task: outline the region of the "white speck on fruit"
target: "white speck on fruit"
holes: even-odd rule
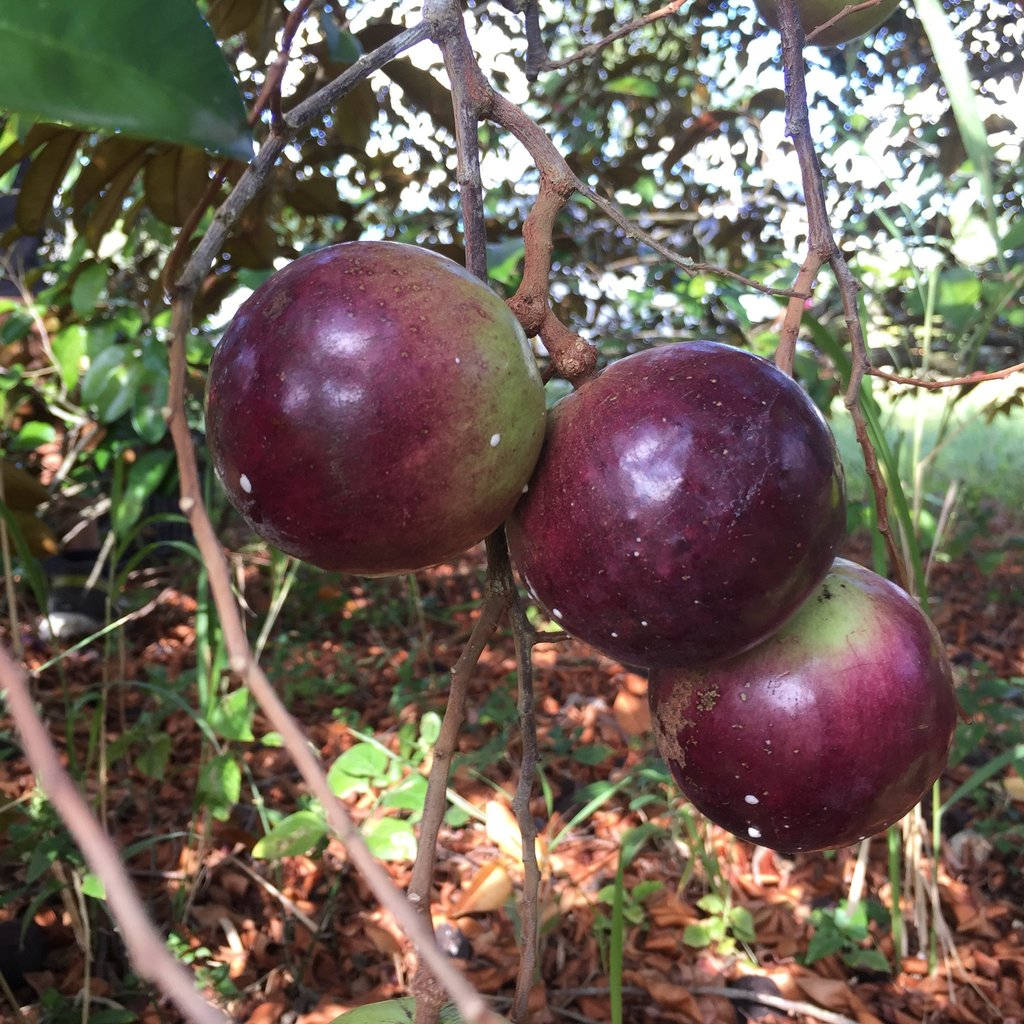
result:
[[[610,634],[612,638],[618,638],[618,633],[614,631],[613,630]]]
[[[500,444],[501,437],[500,433],[494,433],[490,439],[490,447],[496,447]]]
[[[527,493],[529,489],[529,485],[527,484],[523,486],[522,491],[523,494]]]
[[[639,557],[640,553],[638,550],[634,550],[633,554],[635,558],[636,557]]]
[[[756,828],[752,826],[748,826],[747,832],[750,838],[755,839],[759,839],[761,836],[761,832]]]
[[[641,620],[641,626],[643,627],[647,627],[648,625],[648,621],[646,620]]]
[[[758,798],[752,794],[747,794],[745,797],[745,802],[751,805],[757,805],[759,802]]]
[[[456,356],[454,359],[455,364],[457,364],[457,365],[461,363],[461,358]]]
[[[552,612],[553,617],[557,618],[561,618],[561,613],[558,608],[554,608],[553,607]]]
[[[641,537],[637,536],[635,539],[636,544],[637,543],[641,543]]]
[[[250,479],[244,474],[240,474],[239,483],[243,491],[248,494],[252,494],[252,485]]]

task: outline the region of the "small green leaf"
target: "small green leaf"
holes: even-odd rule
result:
[[[587,765],[595,765],[599,764],[608,758],[614,752],[612,747],[602,744],[590,744],[573,749],[572,754],[573,758],[580,763]]]
[[[323,815],[309,810],[302,810],[287,816],[274,826],[269,833],[257,842],[252,851],[254,857],[265,859],[278,859],[283,857],[303,855],[313,849],[329,831]]]
[[[434,711],[427,711],[420,720],[419,727],[419,736],[421,744],[432,748],[436,743],[440,735],[442,720],[440,715]]]
[[[211,728],[222,737],[230,740],[251,741],[255,739],[251,726],[254,712],[254,703],[249,690],[243,687],[231,692],[224,696],[219,703],[212,708],[209,715],[209,723]]]
[[[857,949],[842,953],[842,959],[847,965],[855,970],[866,970],[881,973],[891,973],[892,968],[884,955],[878,949]]]
[[[105,3],[85,3],[80,0],[42,0],[32,3],[3,3],[0,8],[0,105],[6,110],[101,130],[120,131],[140,137],[190,143],[246,161],[252,156],[252,137],[247,125],[240,91],[209,27],[203,21],[193,0],[162,0],[158,3],[140,3],[136,0],[109,0]]]
[[[140,359],[129,346],[116,344],[102,350],[92,361],[82,381],[82,400],[85,405],[95,408],[100,422],[111,423],[130,410],[143,370]]]
[[[712,893],[708,893],[697,902],[697,907],[710,914],[721,914],[725,908],[724,900],[718,894]]]
[[[171,737],[164,732],[151,737],[136,759],[136,767],[141,773],[150,778],[163,780],[172,745]]]
[[[712,940],[707,926],[703,923],[697,923],[686,926],[683,933],[683,940],[685,944],[695,948],[702,948],[708,946]]]
[[[753,917],[747,908],[740,906],[733,906],[729,913],[729,927],[733,934],[740,940],[747,943],[753,943],[756,939],[756,931]]]
[[[95,874],[90,872],[85,874],[82,878],[81,883],[82,892],[86,895],[99,900],[106,900],[106,895],[105,886],[99,877]]]
[[[657,99],[661,94],[661,88],[653,81],[633,75],[626,75],[611,80],[605,86],[605,91],[613,93],[648,99]]]
[[[422,812],[425,801],[427,786],[427,781],[421,774],[413,773],[401,783],[383,796],[380,806],[416,812]]]
[[[363,829],[363,835],[371,852],[380,859],[395,861],[410,861],[416,858],[416,838],[411,824],[401,819],[393,818],[384,818],[369,822]]]
[[[71,304],[75,313],[80,316],[87,316],[94,311],[99,301],[100,296],[106,287],[108,276],[108,269],[103,263],[94,263],[81,271],[75,279],[71,294]]]
[[[78,381],[81,371],[82,360],[86,352],[88,333],[86,328],[79,324],[72,324],[64,328],[51,338],[51,347],[65,388],[70,391]]]
[[[209,810],[212,815],[219,820],[227,820],[241,793],[241,770],[232,756],[228,754],[222,754],[207,762],[201,770],[197,790],[198,801]]]
[[[350,776],[372,779],[380,777],[386,770],[388,759],[387,754],[381,749],[373,744],[362,742],[355,745],[341,755],[332,766],[332,771],[336,770]]]
[[[811,965],[824,957],[834,954],[843,948],[846,942],[843,936],[832,927],[821,926],[816,929],[809,942],[803,961],[806,965]]]
[[[163,480],[174,457],[171,451],[158,450],[145,453],[131,465],[128,471],[123,494],[111,511],[111,521],[115,535],[122,540],[127,539],[127,533],[137,522],[141,515],[146,501]]]
[[[11,450],[22,451],[31,451],[44,444],[49,444],[55,439],[56,431],[52,424],[40,421],[29,421],[24,423],[10,443]]]

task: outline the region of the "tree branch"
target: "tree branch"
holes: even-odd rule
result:
[[[580,60],[593,56],[613,42],[647,25],[676,13],[687,0],[673,0],[661,8],[624,25],[594,43],[588,44],[569,56],[560,60],[546,62],[541,70],[550,71],[562,69]],[[876,3],[880,0],[871,0],[871,3]]]
[[[63,766],[47,731],[34,709],[25,672],[0,649],[0,682],[7,698],[7,706],[22,739],[24,752],[39,785],[68,828],[91,869],[101,880],[105,888],[107,904],[118,925],[133,965],[139,975],[156,985],[192,1024],[227,1024],[227,1018],[203,999],[189,973],[174,957],[149,919],[112,842],[99,823]]]
[[[521,940],[520,959],[511,1017],[518,1024],[526,1024],[529,1018],[529,998],[537,968],[539,937],[539,891],[541,875],[536,855],[537,832],[530,806],[536,774],[538,747],[534,700],[532,650],[537,636],[529,622],[515,583],[506,544],[502,570],[512,597],[510,611],[517,663],[517,703],[522,745],[520,772],[513,803],[520,830],[524,871],[522,898],[520,902]]]
[[[986,373],[978,371],[963,377],[934,380],[912,377],[904,377],[869,367],[866,372],[872,376],[892,382],[933,391],[951,387],[958,387],[972,385],[986,381],[1004,379],[1015,373],[1024,371],[1024,362],[999,370]]]
[[[878,5],[882,0],[864,0],[864,2],[850,4],[844,7],[838,12],[807,35],[806,42],[812,43],[834,25],[849,15]]]
[[[168,419],[180,473],[181,508],[188,518],[205,565],[223,633],[232,672],[241,677],[276,730],[312,794],[322,803],[329,825],[347,847],[349,856],[382,906],[391,912],[435,977],[443,984],[467,1022],[494,1024],[499,1019],[434,942],[431,929],[393,883],[387,871],[374,859],[343,804],[332,794],[322,766],[303,733],[252,656],[242,621],[232,590],[227,564],[203,504],[194,452],[185,412],[185,340],[191,318],[192,300],[199,283],[237,218],[266,182],[277,159],[290,137],[323,115],[342,96],[372,72],[430,33],[423,23],[359,59],[340,76],[283,117],[284,128],[274,129],[215,217],[178,282],[174,301],[170,355],[171,376]]]
[[[911,574],[895,540],[889,519],[887,487],[868,433],[866,420],[860,404],[862,383],[869,365],[857,302],[859,286],[833,236],[826,205],[823,180],[810,129],[803,57],[804,36],[796,0],[777,0],[786,96],[786,130],[793,142],[798,157],[808,218],[808,256],[797,278],[798,284],[808,284],[824,261],[829,263],[840,293],[851,350],[851,373],[844,396],[844,403],[851,417],[875,497],[877,527],[883,538],[893,572],[904,589],[911,590]],[[786,344],[791,348],[795,341],[795,301],[790,301],[784,326]],[[777,356],[777,363],[792,365],[792,353],[784,351]]]

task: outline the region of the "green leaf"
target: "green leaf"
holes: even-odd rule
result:
[[[809,942],[803,961],[806,965],[810,965],[825,957],[837,952],[843,948],[846,944],[844,937],[831,926],[822,925],[816,929]]]
[[[165,732],[152,736],[136,759],[136,767],[141,773],[150,778],[163,780],[172,745],[171,737]]]
[[[320,27],[328,49],[328,55],[331,61],[343,65],[349,65],[355,62],[364,52],[363,47],[358,38],[350,33],[340,30],[334,17],[322,11],[319,17]]]
[[[404,997],[360,1006],[343,1014],[335,1019],[331,1024],[413,1024],[415,1017],[415,1001],[413,997]],[[462,1024],[462,1019],[454,1005],[447,1005],[441,1008],[439,1024]]]
[[[419,735],[420,743],[428,747],[433,747],[436,743],[440,735],[442,720],[440,715],[434,711],[426,711],[422,717],[419,724]]]
[[[94,129],[121,131],[141,137],[193,144],[248,161],[253,151],[240,91],[208,25],[204,23],[193,0],[161,0],[157,3],[140,3],[135,0],[109,0],[105,3],[88,3],[81,0],[37,0],[31,3],[11,2],[0,5],[0,105],[6,110]]]
[[[11,450],[22,451],[32,451],[41,445],[51,443],[56,435],[55,429],[52,424],[40,421],[29,421],[24,423],[10,443]]]
[[[88,333],[85,327],[79,324],[73,324],[64,328],[51,338],[51,347],[65,388],[70,391],[78,381],[81,370],[81,363],[86,351]]]
[[[369,822],[363,829],[363,835],[371,852],[380,859],[395,861],[411,861],[415,859],[417,843],[412,825],[405,820],[394,818],[384,818]]]
[[[740,906],[733,906],[729,912],[729,927],[733,934],[740,940],[747,943],[753,943],[756,939],[756,931],[753,917],[747,908]]]
[[[146,501],[163,480],[174,457],[171,451],[158,450],[145,453],[130,466],[121,499],[113,506],[111,513],[111,522],[115,535],[121,540],[127,539],[127,533],[137,522],[142,513]]]
[[[683,940],[685,944],[695,948],[702,948],[708,946],[712,940],[707,925],[703,923],[697,923],[686,926],[683,933]]]
[[[399,785],[385,794],[381,801],[381,806],[416,812],[422,812],[424,806],[427,787],[427,781],[421,774],[413,773]]]
[[[93,898],[101,900],[106,900],[106,895],[105,886],[99,877],[95,874],[90,872],[85,874],[81,881],[81,889],[84,894]]]
[[[996,209],[991,171],[992,154],[983,120],[979,110],[974,86],[963,50],[940,0],[915,0],[916,9],[932,48],[936,62],[946,88],[963,143],[981,185],[986,205],[987,220],[991,235],[998,248],[999,237],[996,222]]]
[[[252,852],[254,857],[265,859],[278,859],[283,857],[303,855],[313,849],[329,831],[322,815],[309,810],[302,810],[287,816],[273,827],[270,832],[256,843]]]
[[[1024,217],[1019,217],[1011,226],[1004,237],[1002,243],[1003,250],[1014,250],[1024,246]]]
[[[208,809],[213,816],[219,820],[227,820],[233,808],[239,800],[241,789],[241,770],[231,754],[222,754],[207,762],[201,770],[197,790],[197,797],[200,803]]]
[[[614,752],[612,748],[604,744],[591,744],[575,748],[572,753],[573,758],[580,763],[587,765],[595,765],[599,764],[605,760]]]
[[[855,970],[859,969],[882,973],[891,973],[892,968],[884,955],[878,949],[857,949],[843,953],[842,958],[845,964]]]
[[[254,709],[254,703],[248,690],[244,687],[235,690],[223,697],[220,702],[212,708],[208,717],[211,728],[225,739],[252,742],[255,738],[251,727]]]
[[[700,899],[697,903],[698,908],[709,914],[721,914],[725,908],[725,904],[723,898],[717,894],[713,893],[708,893]]]
[[[377,778],[384,774],[388,763],[387,754],[380,748],[372,744],[363,742],[355,745],[338,757],[332,766],[331,772],[337,771],[348,776],[372,779]]]
[[[658,98],[661,94],[661,90],[657,84],[651,80],[632,75],[626,75],[611,80],[605,86],[605,91],[613,93],[648,99]]]
[[[130,409],[144,369],[139,358],[129,346],[116,344],[102,350],[92,361],[83,379],[81,391],[83,404],[95,408],[100,422],[111,423]]]
[[[86,316],[93,312],[98,304],[99,298],[106,286],[108,277],[108,269],[103,263],[94,263],[79,273],[75,280],[71,294],[71,304],[75,313],[80,316]]]

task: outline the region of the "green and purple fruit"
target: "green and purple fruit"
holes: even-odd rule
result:
[[[532,592],[565,629],[618,660],[639,666],[704,664],[739,653],[776,630],[827,573],[846,525],[843,478],[834,442],[824,419],[799,385],[764,359],[716,342],[663,345],[619,360],[563,400],[550,412],[546,443],[529,488],[507,525],[511,554]]]
[[[702,671],[658,669],[651,672],[649,694],[657,746],[684,795],[712,821],[747,840],[788,853],[844,846],[883,830],[910,810],[944,768],[958,713],[949,662],[935,627],[903,590],[864,568],[840,559],[800,610],[774,635],[746,653]]]
[[[206,408],[207,434],[214,465],[235,507],[259,534],[286,552],[324,568],[369,575],[399,574],[443,561],[478,543],[508,517],[533,469],[544,437],[544,385],[522,330],[501,299],[456,263],[421,248],[403,244],[372,241],[340,244],[303,256],[270,278],[242,305],[217,347],[211,364]]]
[[[812,40],[813,45],[824,47],[836,46],[862,36],[876,28],[889,18],[899,6],[899,0],[880,0],[876,5],[849,13],[826,29]],[[844,0],[798,0],[798,9],[805,34],[809,36],[814,31],[853,4]],[[755,5],[762,18],[773,28],[779,28],[778,0],[755,0]]]

